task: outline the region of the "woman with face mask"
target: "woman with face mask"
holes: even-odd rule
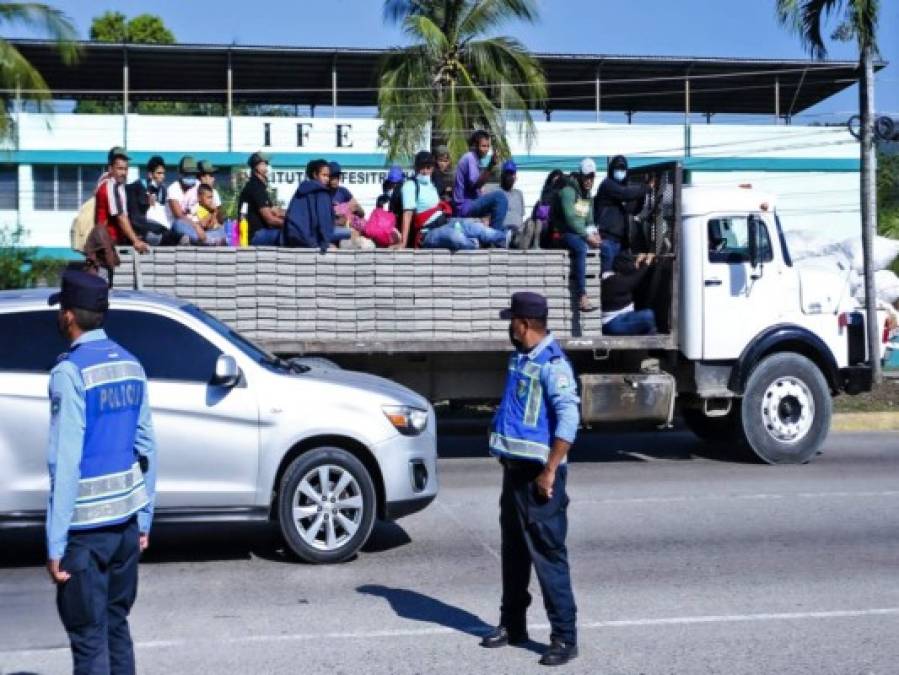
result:
[[[602,240],[600,249],[603,274],[611,272],[612,262],[622,249],[629,250],[631,243],[629,239],[630,219],[642,210],[648,187],[644,183],[628,184],[628,162],[624,156],[617,155],[609,162],[607,176],[600,185],[594,201],[594,211]]]

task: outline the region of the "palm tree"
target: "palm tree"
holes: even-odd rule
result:
[[[0,2],[0,26],[21,25],[47,35],[56,41],[64,62],[68,64],[73,63],[78,57],[77,33],[73,24],[62,11],[41,3]],[[46,110],[51,95],[46,82],[38,70],[11,44],[6,40],[0,37],[0,87],[8,92],[21,91],[23,99],[36,102],[40,109]],[[9,137],[13,128],[7,105],[2,105],[0,109],[0,139]],[[3,95],[4,103],[10,99],[9,95]]]
[[[427,142],[425,135],[429,127],[431,147],[445,143],[455,158],[466,152],[468,134],[477,127],[492,133],[500,153],[508,154],[506,131],[507,113],[516,120],[519,132],[531,143],[536,133],[529,111],[542,107],[547,89],[542,70],[538,62],[519,41],[509,37],[491,37],[487,34],[503,21],[515,19],[533,22],[537,19],[536,0],[384,0],[384,17],[387,22],[400,25],[413,44],[396,50],[386,57],[382,65],[378,105],[384,124],[381,136],[390,157],[410,156]]]
[[[861,205],[868,348],[875,382],[880,382],[882,378],[879,355],[881,346],[877,321],[875,288],[872,262],[872,245],[876,232],[876,201],[874,124],[874,72],[873,63],[877,50],[876,37],[880,0],[777,0],[777,16],[781,23],[798,33],[803,44],[814,58],[825,58],[827,51],[822,34],[823,23],[834,15],[841,15],[842,21],[834,37],[838,39],[855,39],[859,52],[859,92],[861,127]]]

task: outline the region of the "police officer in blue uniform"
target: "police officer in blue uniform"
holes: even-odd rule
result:
[[[61,291],[50,296],[49,305],[59,304],[58,328],[72,346],[50,373],[51,416],[48,453],[50,491],[46,525],[49,573],[57,588],[57,608],[69,637],[76,674],[134,674],[135,662],[127,618],[136,596],[139,554],[148,547],[153,508],[156,466],[155,445],[144,372],[139,362],[121,346],[108,339],[101,327],[108,307],[108,286],[102,278],[79,271],[68,271],[63,275]]]
[[[528,590],[532,565],[536,572],[551,627],[551,644],[540,660],[541,665],[561,666],[577,656],[576,612],[565,542],[567,530],[566,458],[579,426],[579,398],[572,368],[560,347],[547,328],[548,310],[545,298],[537,293],[521,292],[513,295],[510,309],[503,310],[500,317],[510,321],[509,334],[516,351],[510,358],[508,379],[502,401],[493,421],[489,450],[503,465],[503,483],[500,504],[500,519],[502,543],[502,596],[499,626],[481,640],[482,647],[494,648],[527,642],[526,612],[531,600]]]

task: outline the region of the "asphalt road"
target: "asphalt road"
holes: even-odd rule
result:
[[[579,613],[581,657],[562,672],[638,674],[723,673],[896,674],[899,665],[899,433],[831,436],[824,455],[805,467],[765,467],[702,456],[692,435],[673,432],[624,436],[590,435],[580,439],[570,473],[570,547]],[[428,510],[393,524],[379,525],[370,544],[356,560],[334,567],[312,567],[289,561],[269,528],[254,526],[158,527],[141,570],[141,589],[132,619],[140,673],[541,673],[536,661],[549,633],[538,590],[530,614],[532,643],[525,648],[480,649],[477,638],[497,619],[499,584],[497,503],[501,470],[482,454],[483,436],[444,436],[440,497]],[[65,638],[55,613],[52,588],[43,569],[40,532],[0,533],[0,673],[62,673],[71,668]]]

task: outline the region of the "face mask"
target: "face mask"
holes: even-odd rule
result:
[[[479,159],[479,164],[480,168],[487,168],[490,164],[493,154],[491,149],[487,154]]]
[[[198,178],[191,176],[186,176],[181,178],[181,182],[184,186],[189,187],[194,187],[198,182]]]
[[[427,185],[431,184],[432,180],[430,175],[420,175],[420,174],[416,176],[417,182],[422,185]]]
[[[626,178],[627,174],[626,170],[613,170],[613,179],[619,182],[623,182]]]
[[[511,323],[508,328],[508,333],[510,341],[513,346],[518,353],[523,353],[526,351],[523,344],[514,335]]]

